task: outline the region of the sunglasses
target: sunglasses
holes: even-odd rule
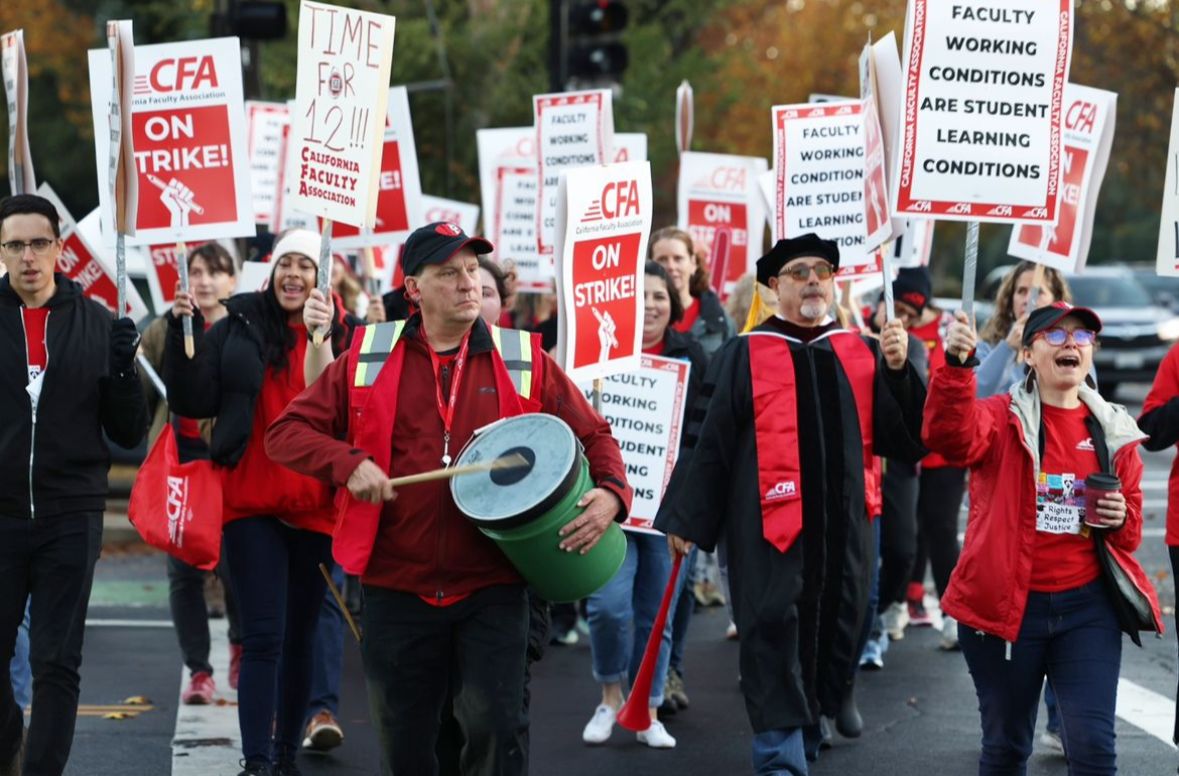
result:
[[[792,268],[782,270],[779,274],[779,277],[784,274],[789,275],[795,282],[806,282],[813,271],[816,276],[821,282],[829,279],[834,275],[835,269],[829,264],[823,263],[811,266],[799,265]]]
[[[1068,341],[1070,334],[1073,342],[1080,347],[1093,345],[1096,340],[1096,334],[1093,330],[1077,329],[1072,331],[1059,327],[1053,327],[1038,333],[1036,337],[1041,337],[1050,345],[1056,347],[1062,346]]]

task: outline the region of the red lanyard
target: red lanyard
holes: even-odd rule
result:
[[[465,365],[469,342],[469,331],[463,338],[453,365],[453,372],[450,383],[449,400],[443,396],[442,375],[441,377],[442,360],[429,345],[427,340],[427,346],[432,362],[436,385],[436,396],[437,408],[444,427],[444,434],[443,438],[444,446],[442,459],[443,466],[449,466],[452,460],[449,451],[449,445],[454,415],[462,376]]]

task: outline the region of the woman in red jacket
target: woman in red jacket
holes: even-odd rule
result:
[[[1157,597],[1132,553],[1142,540],[1141,481],[1143,466],[1137,447],[1144,436],[1122,407],[1108,403],[1085,384],[1101,322],[1093,311],[1058,302],[1030,313],[1020,343],[1029,374],[1007,394],[977,400],[973,365],[977,335],[960,312],[947,335],[947,366],[932,375],[924,418],[924,444],[956,464],[970,467],[970,514],[963,549],[941,606],[961,623],[959,640],[978,693],[982,730],[979,774],[1023,774],[1032,745],[1039,695],[1046,675],[1056,690],[1071,774],[1114,774],[1116,770],[1114,719],[1122,640],[1117,616],[1100,577],[1092,531],[1103,531],[1111,555],[1152,602],[1156,624],[1161,628]],[[1104,447],[1121,487],[1097,500],[1094,514],[1086,515],[1084,487],[1087,476],[1101,471],[1098,461]]]

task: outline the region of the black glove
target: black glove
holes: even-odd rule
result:
[[[137,347],[140,340],[140,336],[133,321],[129,318],[124,317],[112,321],[110,344],[109,362],[111,374],[120,376],[134,372],[134,361]]]

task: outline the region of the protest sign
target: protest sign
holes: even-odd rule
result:
[[[58,212],[62,249],[56,270],[81,285],[84,296],[98,302],[114,314],[117,302],[117,291],[113,257],[104,251],[100,240],[99,217],[98,211],[94,211],[81,223],[76,222],[56,193],[48,183],[42,183],[35,193],[51,202]],[[127,309],[124,313],[137,322],[148,314],[148,308],[132,284],[127,283]]]
[[[180,278],[177,256],[176,243],[154,245],[147,247],[147,266],[146,276],[152,301],[153,308],[158,311],[169,309],[174,302],[176,285]],[[186,243],[188,254],[210,241],[194,241]]]
[[[146,245],[183,240],[205,240],[223,237],[251,236],[255,233],[242,96],[240,46],[237,37],[136,47],[131,107],[137,211],[133,244]],[[107,139],[100,130],[106,124],[105,107],[110,98],[110,60],[105,51],[89,52],[93,118],[96,129],[96,153],[100,161],[109,154]],[[110,209],[106,169],[99,165],[100,210],[106,214]],[[104,243],[112,245],[115,231],[103,217]]]
[[[773,107],[774,149],[774,189],[775,239],[796,237],[812,232],[839,243],[841,275],[861,273],[878,258],[867,244],[869,222],[888,223],[888,213],[872,209],[873,202],[865,203],[863,121],[863,103],[858,100],[779,106]]]
[[[500,262],[510,259],[516,263],[520,292],[552,292],[554,275],[551,259],[539,255],[536,234],[537,193],[536,132],[533,127],[478,129],[477,137],[483,216],[483,233],[495,246],[495,256]]]
[[[371,231],[363,232],[351,225],[335,224],[333,232],[333,246],[340,248],[354,248],[388,243],[394,236],[402,238],[415,228],[429,222],[424,216],[420,177],[407,91],[405,87],[394,87],[388,90],[387,112],[381,154],[375,224]]]
[[[12,194],[31,193],[36,189],[35,177],[27,129],[27,109],[28,87],[27,68],[23,38],[23,30],[16,30],[0,36],[0,70],[2,74],[7,101],[7,110],[9,121],[8,174],[10,189]]]
[[[1059,191],[1058,217],[1054,225],[1015,225],[1007,248],[1010,255],[1033,261],[1064,272],[1081,272],[1086,265],[1098,195],[1108,162],[1115,128],[1117,94],[1110,92],[1069,83],[1065,88],[1062,175]]]
[[[1156,272],[1163,276],[1179,277],[1179,89],[1175,89],[1172,118],[1166,161],[1166,169],[1156,261]]]
[[[897,268],[928,266],[930,261],[933,234],[935,221],[928,219],[915,219],[908,222],[903,234],[895,239],[891,244],[892,252],[892,267]]]
[[[872,46],[865,46],[859,59],[863,125],[862,134],[864,149],[864,170],[863,187],[866,235],[865,249],[873,249],[893,238],[893,223],[889,216],[886,152],[876,81],[876,71]]]
[[[286,179],[292,209],[362,229],[373,229],[376,214],[395,23],[395,17],[302,0],[299,17],[295,108],[292,112]]]
[[[242,263],[234,290],[233,295],[258,291],[266,289],[274,266],[272,262],[246,261]]]
[[[281,171],[280,167],[284,126],[289,126],[289,113],[286,104],[251,101],[246,101],[245,108],[247,131],[247,150],[249,161],[251,189],[255,224],[270,224],[274,212]]]
[[[421,224],[427,224],[437,222],[449,222],[457,225],[468,235],[476,234],[478,224],[479,206],[473,204],[450,199],[426,195],[422,195],[423,218]]]
[[[985,5],[909,0],[903,62],[906,78],[901,136],[897,149],[894,212],[899,216],[977,221],[1054,223],[1060,170],[1062,102],[1069,69],[1072,38],[1072,0],[1030,3],[1026,0],[991,0]]]
[[[648,161],[648,142],[646,133],[614,133],[612,163],[632,161]]]
[[[709,268],[713,287],[723,298],[742,275],[754,270],[756,261],[762,254],[762,240],[766,215],[757,181],[759,176],[768,170],[768,162],[764,158],[684,151],[681,155],[677,192],[678,226],[689,233],[697,247],[715,260]]]
[[[109,20],[106,25],[107,49],[89,51],[92,111],[94,120],[96,157],[104,244],[112,245],[119,241],[116,236],[134,236],[137,222],[138,192],[138,176],[135,171],[132,117],[132,91],[136,76],[132,24],[130,20]]]
[[[604,165],[610,162],[613,152],[613,126],[612,93],[609,89],[533,96],[534,124],[536,135],[538,192],[536,218],[538,253],[544,257],[553,257],[556,238],[557,196],[561,171],[580,167]]]
[[[653,209],[649,162],[632,162],[596,167],[576,168],[561,173],[557,213],[558,331],[557,360],[574,381],[597,378],[635,369],[639,366],[644,308],[642,282]]]
[[[270,231],[276,235],[292,228],[304,228],[313,231],[319,231],[319,224],[313,216],[293,209],[289,195],[289,178],[287,172],[289,168],[289,155],[291,147],[290,136],[291,126],[288,114],[295,104],[291,101],[287,103],[288,117],[281,125],[279,151],[279,168],[275,195],[274,208],[270,221]]]
[[[642,354],[638,370],[612,375],[602,382],[601,413],[608,422],[621,450],[628,481],[634,489],[634,497],[628,519],[622,525],[623,530],[659,534],[652,526],[678,456],[690,366],[686,361]],[[587,398],[591,398],[592,390],[583,389]]]
[[[676,105],[675,130],[677,154],[682,154],[690,149],[694,123],[694,96],[692,88],[688,80],[683,80],[677,89],[676,96]]]

